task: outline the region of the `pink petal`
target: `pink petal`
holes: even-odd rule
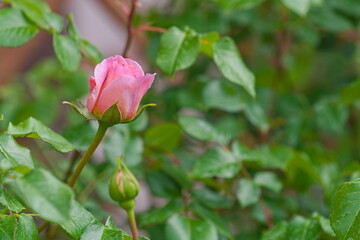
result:
[[[138,63],[130,59],[125,59],[121,56],[117,55],[116,56],[108,58],[107,60],[107,64],[108,72],[105,80],[103,84],[102,89],[104,89],[117,79],[122,76],[126,75],[127,76],[131,76],[135,78],[137,78],[145,75],[142,69]]]
[[[103,90],[101,95],[98,100],[97,109],[102,113],[106,111],[109,107],[117,101],[119,101],[118,108],[122,115],[122,120],[129,120],[133,118],[137,111],[139,105],[142,98],[151,86],[153,81],[155,77],[155,74],[145,74],[147,75],[136,78],[129,76],[122,76],[120,77],[110,85]]]
[[[89,112],[92,112],[95,104],[98,97],[103,84],[106,78],[106,77],[108,70],[108,59],[105,59],[95,67],[94,76],[96,77],[90,77],[89,80],[90,90],[90,94],[88,98],[87,105]]]
[[[95,86],[96,86],[96,82],[94,77],[91,76],[89,79],[90,92],[92,92]]]
[[[95,79],[92,77],[90,77],[89,80],[90,89],[90,93],[87,102],[87,107],[90,113],[93,109],[97,98],[98,90],[97,92],[95,91],[96,83]]]
[[[100,89],[102,85],[106,78],[108,72],[109,66],[109,58],[108,58],[106,59],[105,59],[100,63],[96,65],[94,72],[94,76],[96,83],[96,84],[98,87]]]
[[[131,59],[127,58],[125,58],[125,60],[128,64],[128,68],[131,70],[132,74],[133,77],[138,78],[142,76],[144,76],[144,74],[143,70],[139,64],[135,61]]]

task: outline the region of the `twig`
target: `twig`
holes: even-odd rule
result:
[[[155,32],[164,33],[168,30],[167,29],[159,27],[151,26],[147,24],[142,24],[144,25],[141,25],[134,30],[134,34],[135,34],[140,31],[148,31]]]
[[[130,12],[128,16],[127,27],[127,39],[125,47],[122,55],[125,57],[126,57],[129,49],[130,48],[134,33],[134,31],[133,27],[132,27],[135,14],[136,8],[138,5],[138,1],[136,0],[132,0]]]
[[[26,215],[35,217],[39,217],[41,215],[39,214],[34,214],[28,213],[30,214],[26,214]]]
[[[285,8],[281,8],[279,15],[282,23],[284,24],[283,28],[275,36],[274,43],[276,47],[275,51],[275,55],[273,61],[274,66],[276,70],[276,75],[273,79],[272,83],[273,93],[270,100],[269,115],[270,117],[274,114],[276,106],[277,98],[277,92],[280,84],[284,79],[285,67],[283,62],[286,55],[289,49],[291,42],[291,34],[288,30],[286,25],[288,21],[289,16],[288,15],[288,10]]]

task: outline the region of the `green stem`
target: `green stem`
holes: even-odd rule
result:
[[[133,207],[131,210],[127,211],[128,218],[132,233],[133,239],[134,240],[138,240],[138,232],[137,225],[134,212],[134,211]]]
[[[71,177],[69,183],[68,181],[68,186],[73,187],[75,184],[77,180],[83,169],[90,159],[96,149],[103,138],[109,125],[103,122],[99,121],[99,126],[96,134],[90,145],[87,150],[84,154],[74,172]]]

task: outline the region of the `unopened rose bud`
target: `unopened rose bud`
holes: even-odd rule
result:
[[[118,159],[118,167],[113,175],[110,180],[109,191],[111,197],[114,201],[118,202],[121,207],[125,210],[128,211],[134,208],[135,201],[134,200],[139,192],[139,184],[137,180],[134,176],[126,166],[123,159]]]

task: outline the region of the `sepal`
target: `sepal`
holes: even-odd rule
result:
[[[79,114],[88,120],[97,120],[97,118],[91,113],[88,110],[78,99],[77,102],[78,103],[72,102],[64,101],[61,103],[69,105]]]
[[[127,122],[131,122],[136,120],[142,113],[147,107],[153,107],[157,105],[153,103],[149,103],[151,104],[147,104],[140,107],[140,109],[139,109],[134,117],[135,118],[133,118],[129,121]]]
[[[118,101],[112,105],[101,115],[100,120],[111,125],[115,125],[116,124],[121,123],[121,114],[117,107]]]

